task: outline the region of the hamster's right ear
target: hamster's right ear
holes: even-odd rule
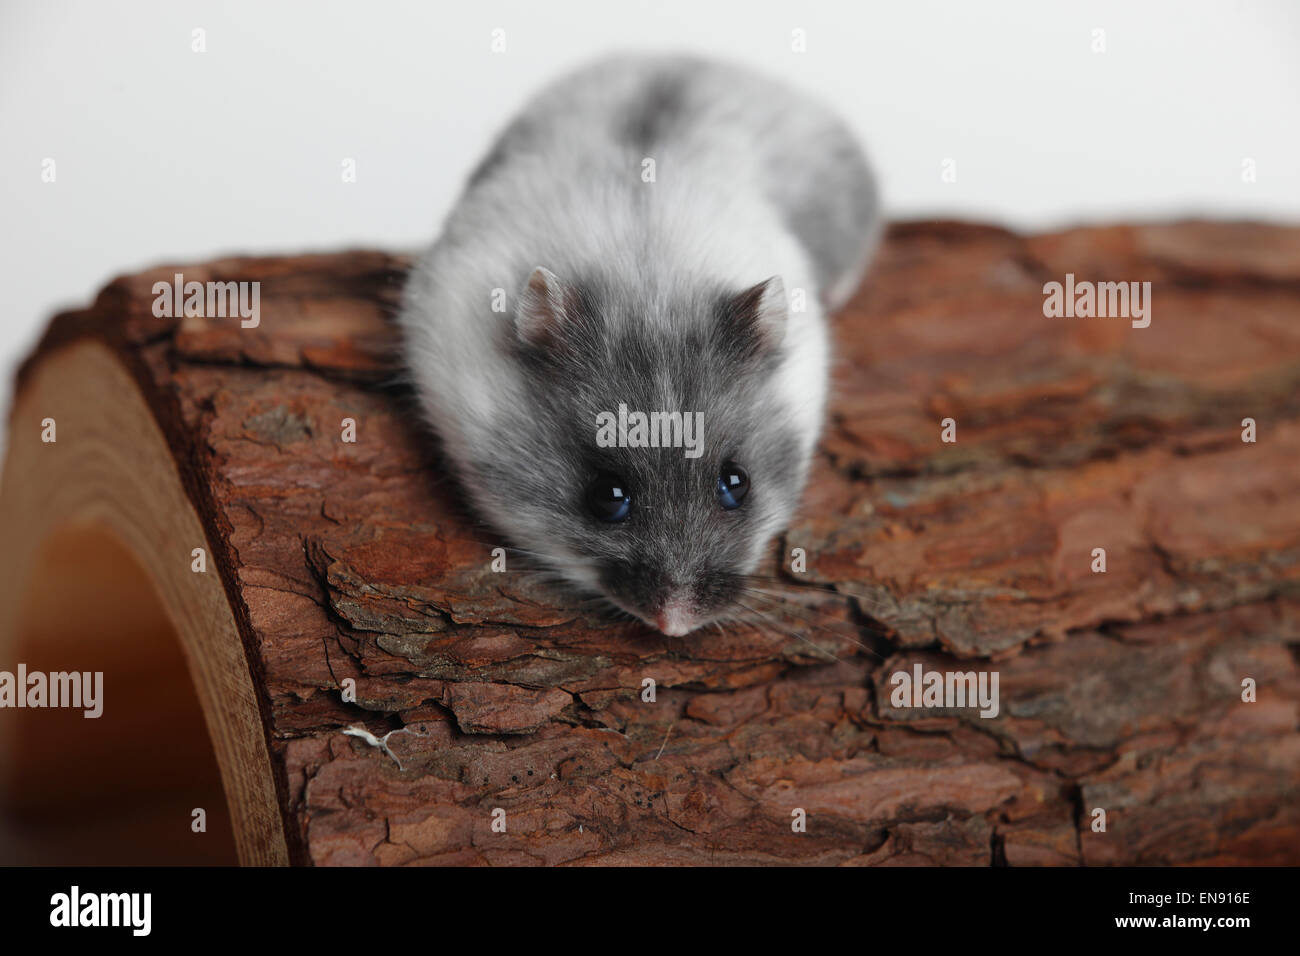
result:
[[[573,289],[547,269],[539,266],[530,275],[520,295],[515,317],[516,330],[520,340],[530,345],[541,347],[551,344],[557,337],[567,321],[572,319],[572,311],[576,306],[576,295]]]

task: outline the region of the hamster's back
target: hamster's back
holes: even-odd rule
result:
[[[606,58],[555,80],[530,100],[471,175],[468,192],[523,173],[564,192],[581,190],[617,208],[619,199],[638,204],[646,198],[643,176],[647,159],[662,193],[678,188],[692,190],[692,204],[699,215],[727,216],[728,196],[751,202],[755,192],[772,205],[810,258],[818,288],[834,308],[844,298],[843,285],[853,286],[878,236],[880,219],[877,187],[860,145],[842,121],[818,100],[759,73],[737,66],[690,56],[627,56]],[[571,202],[565,202],[571,213],[581,217]]]

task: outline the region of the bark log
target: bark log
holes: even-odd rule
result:
[[[223,772],[271,776],[287,861],[320,864],[496,863],[1221,864],[1300,862],[1300,230],[1250,224],[1187,223],[1090,228],[1028,237],[981,225],[922,222],[893,226],[866,286],[834,322],[838,354],[834,404],[804,507],[773,550],[769,572],[800,600],[768,628],[730,627],[673,639],[566,604],[524,570],[491,571],[496,538],[466,513],[396,379],[394,311],[408,259],[376,252],[225,261],[154,270],[114,281],[88,310],[59,316],[21,374],[12,434],[40,428],[21,396],[43,366],[88,340],[104,344],[129,373],[165,438],[221,581],[257,700],[266,763]],[[189,281],[261,281],[261,325],[245,330],[236,319],[154,317],[152,285],[179,272]],[[1126,318],[1045,318],[1043,285],[1070,273],[1081,281],[1151,281],[1151,326],[1134,329]],[[892,674],[925,670],[999,673],[999,713],[892,706]],[[5,487],[24,481],[13,450]],[[806,553],[807,571],[789,570],[794,548]],[[1242,441],[1244,418],[1256,421],[1257,442]],[[342,731],[362,726],[388,749]],[[356,443],[340,440],[347,418],[356,421]],[[236,831],[249,814],[231,794]],[[1094,572],[1094,548],[1105,548],[1106,572]],[[1242,701],[1245,678],[1257,684],[1256,702]],[[950,417],[957,441],[940,439]]]

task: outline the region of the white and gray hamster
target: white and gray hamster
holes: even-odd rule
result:
[[[876,185],[851,131],[819,102],[749,70],[689,57],[626,57],[589,66],[544,88],[505,129],[472,176],[437,241],[411,272],[400,317],[407,363],[420,403],[479,516],[581,591],[596,595],[674,637],[734,616],[773,535],[785,528],[799,500],[824,415],[829,375],[827,315],[855,291],[881,231]]]

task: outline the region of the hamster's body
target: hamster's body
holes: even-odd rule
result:
[[[435,245],[412,271],[401,316],[410,370],[425,411],[480,515],[571,581],[672,634],[727,616],[772,534],[784,527],[799,497],[823,416],[828,382],[829,338],[824,315],[854,291],[880,230],[875,187],[856,141],[825,107],[773,81],[740,69],[696,59],[647,57],[604,61],[559,80],[529,102],[480,163]],[[679,449],[597,447],[596,417],[621,408],[702,414],[703,455],[688,459]],[[599,476],[617,476],[634,509],[625,519],[592,521],[590,483]],[[723,464],[739,463],[753,492],[739,507],[718,508],[717,474]]]

